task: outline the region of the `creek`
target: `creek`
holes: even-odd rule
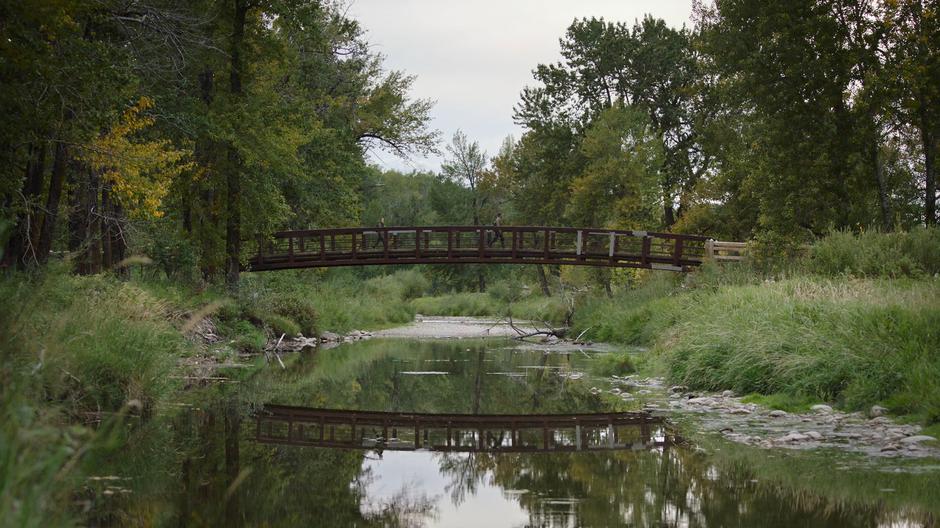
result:
[[[610,348],[532,346],[501,337],[456,339],[420,339],[383,337],[282,355],[283,368],[276,361],[249,373],[246,368],[227,373],[234,381],[190,391],[177,410],[166,410],[141,428],[134,449],[99,455],[101,472],[86,483],[90,524],[141,524],[201,526],[642,526],[774,526],[899,527],[932,526],[940,509],[940,483],[935,459],[878,460],[855,453],[823,449],[802,451],[772,450],[730,442],[717,432],[703,432],[694,414],[673,419],[670,428],[653,434],[685,439],[624,449],[530,452],[345,449],[258,442],[255,418],[265,403],[324,409],[473,415],[604,413],[634,411],[649,405],[666,407],[667,394],[641,382],[625,388],[633,397],[609,391],[611,377],[601,369]]]

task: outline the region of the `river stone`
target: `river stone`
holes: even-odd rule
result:
[[[820,440],[824,437],[823,436],[822,434],[816,431],[809,431],[804,434],[814,440]]]
[[[326,331],[320,334],[321,341],[328,342],[335,341],[339,341],[341,337],[337,334],[332,332]]]
[[[737,415],[745,414],[749,414],[752,412],[751,411],[745,408],[741,407],[736,407],[729,410],[729,414],[739,414]]]
[[[789,414],[785,411],[781,410],[774,410],[769,413],[770,418],[771,417],[777,418],[786,416]]]
[[[675,393],[680,393],[688,391],[688,387],[683,385],[675,385],[677,386],[672,386],[669,390],[670,392]]]
[[[915,435],[913,436],[905,437],[900,440],[901,443],[906,445],[917,444],[921,442],[930,441],[936,441],[936,438],[926,435]]]
[[[688,400],[688,404],[699,405],[713,405],[715,401],[711,398],[707,397],[695,397],[697,398],[692,398]]]
[[[875,405],[870,408],[869,415],[872,417],[879,417],[885,415],[887,411],[887,409],[881,406]]]
[[[810,437],[806,435],[800,433],[796,431],[791,431],[786,435],[779,438],[778,437],[778,441],[783,442],[795,442],[808,440]]]
[[[726,398],[730,398],[735,396],[734,392],[730,390],[726,390],[722,392],[722,397]]]
[[[833,411],[832,407],[824,404],[812,405],[811,410],[817,413],[825,414],[830,413]]]

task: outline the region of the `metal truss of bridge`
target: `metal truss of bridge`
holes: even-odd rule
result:
[[[482,415],[403,413],[318,409],[276,405],[266,405],[256,416],[256,440],[260,443],[353,449],[407,451],[423,450],[453,452],[550,452],[646,449],[670,445],[674,441],[665,431],[662,419],[645,412],[555,415]]]
[[[411,264],[546,264],[643,268],[677,271],[687,271],[704,263],[711,241],[706,237],[700,236],[639,231],[573,228],[508,226],[497,228],[490,226],[428,226],[424,227],[346,228],[277,232],[269,239],[259,241],[257,253],[249,259],[246,271],[344,266]]]

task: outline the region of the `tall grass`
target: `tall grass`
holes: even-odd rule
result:
[[[919,228],[909,232],[881,233],[872,231],[857,234],[846,232],[834,232],[813,245],[810,257],[805,264],[807,271],[831,276],[838,275],[846,275],[872,277],[920,277],[934,275],[940,273],[940,228]]]
[[[835,233],[817,243],[806,258],[773,277],[745,265],[707,266],[686,279],[657,279],[608,299],[588,299],[575,313],[575,331],[587,330],[591,339],[651,346],[657,363],[673,382],[709,390],[732,389],[739,393],[782,394],[788,397],[832,401],[851,409],[862,409],[879,402],[897,413],[913,415],[928,423],[940,422],[940,280],[935,275],[940,269],[940,231],[923,229],[909,233],[891,234],[866,233],[859,235]]]
[[[144,419],[160,408],[176,388],[169,374],[188,345],[176,327],[182,313],[138,286],[104,276],[78,278],[54,266],[39,276],[8,275],[0,279],[0,298],[5,299],[0,314],[0,498],[0,519],[15,526],[56,526],[72,524],[67,506],[84,470],[85,453],[100,444],[114,426],[125,432],[124,415],[131,412]],[[95,431],[81,424],[102,423]]]

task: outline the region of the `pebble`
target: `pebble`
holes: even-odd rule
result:
[[[769,413],[770,418],[771,417],[777,418],[786,416],[789,414],[785,411],[781,410],[774,410]]]
[[[824,404],[812,405],[811,410],[817,413],[826,414],[830,413],[833,411],[832,407]]]
[[[729,390],[726,390],[722,392],[722,397],[727,398],[731,398],[735,395],[733,391]]]

